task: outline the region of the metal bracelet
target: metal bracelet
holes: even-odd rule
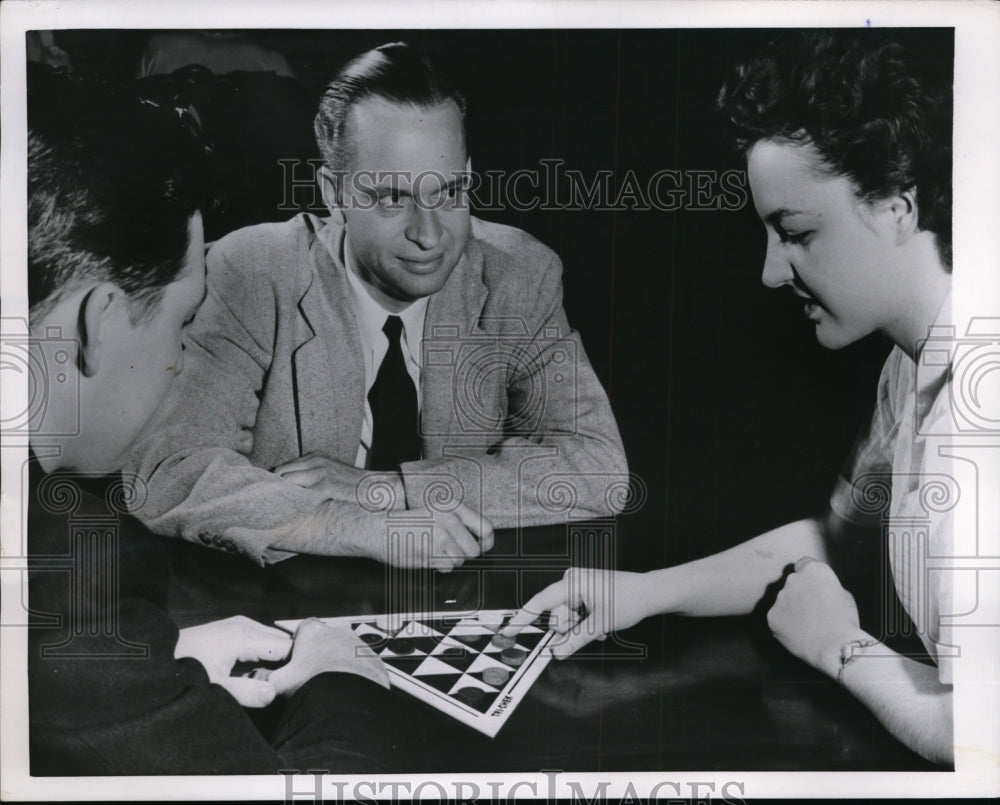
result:
[[[858,639],[846,642],[840,649],[840,667],[837,674],[837,680],[838,684],[843,684],[842,678],[845,669],[850,662],[860,655],[855,650],[861,650],[876,645],[879,641],[873,638],[866,638],[864,639]]]

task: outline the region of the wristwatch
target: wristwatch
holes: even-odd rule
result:
[[[865,638],[863,639],[857,639],[844,643],[840,650],[840,666],[837,675],[837,680],[839,684],[843,684],[842,677],[845,669],[851,661],[864,654],[864,650],[879,643],[878,639],[872,638]]]

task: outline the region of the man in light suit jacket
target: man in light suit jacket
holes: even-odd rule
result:
[[[131,466],[148,484],[148,500],[137,514],[151,529],[249,556],[262,565],[294,552],[371,557],[392,564],[449,570],[492,546],[492,528],[554,523],[569,516],[609,516],[621,511],[628,467],[610,405],[562,308],[561,264],[556,254],[522,231],[473,219],[463,192],[470,170],[464,131],[464,101],[424,58],[402,43],[367,52],[348,64],[328,86],[315,121],[317,139],[325,160],[318,179],[330,218],[300,215],[287,222],[244,228],[219,241],[208,255],[208,296],[190,331],[183,374],[158,419],[134,452]],[[425,529],[403,549],[387,536],[387,521],[402,511]]]

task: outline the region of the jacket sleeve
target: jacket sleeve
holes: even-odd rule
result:
[[[232,250],[228,238],[209,251],[207,297],[185,337],[184,365],[161,408],[132,451],[125,471],[136,475],[146,485],[146,497],[133,513],[157,534],[175,536],[231,552],[241,552],[259,564],[275,562],[292,554],[268,547],[315,513],[325,499],[321,494],[298,486],[250,462],[260,392],[270,365],[280,297],[269,283],[247,269],[269,255],[249,255],[255,241]]]
[[[578,333],[570,327],[562,305],[562,264],[555,254],[541,246],[546,259],[534,273],[531,284],[493,310],[508,321],[522,322],[526,338],[515,337],[509,344],[500,338],[496,358],[501,356],[506,372],[505,398],[506,420],[501,433],[477,444],[457,436],[440,456],[402,465],[402,473],[409,508],[456,496],[503,528],[554,523],[570,518],[605,517],[619,513],[628,500],[631,481],[619,431],[607,396],[591,366]],[[456,407],[467,412],[477,408],[476,383],[454,383]],[[484,363],[481,374],[484,379],[492,372]]]

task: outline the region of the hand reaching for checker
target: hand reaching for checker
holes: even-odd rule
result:
[[[642,595],[640,581],[645,575],[621,571],[569,568],[561,580],[543,590],[530,599],[513,617],[502,632],[504,636],[511,637],[517,634],[523,626],[534,621],[542,612],[550,611],[548,627],[563,637],[554,639],[550,644],[553,657],[564,659],[595,639],[602,640],[611,633],[629,628],[648,616],[646,597]]]

